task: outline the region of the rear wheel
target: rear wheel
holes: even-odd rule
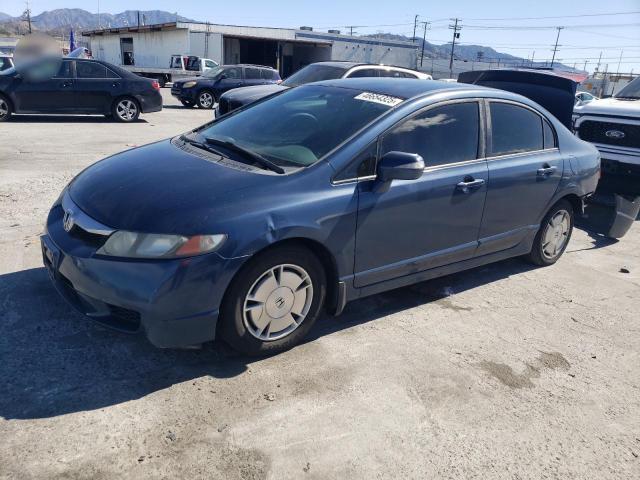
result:
[[[322,265],[309,249],[297,246],[290,246],[270,250],[258,256],[240,271],[230,286],[224,300],[221,315],[221,333],[223,338],[237,350],[250,355],[272,354],[291,348],[299,343],[312,327],[320,314],[326,295],[326,276]]]
[[[567,200],[561,200],[552,207],[543,220],[534,241],[532,249],[526,258],[531,262],[537,265],[545,266],[554,264],[561,256],[564,252],[570,240],[574,224],[574,214],[572,206]]]
[[[4,96],[0,95],[0,122],[7,121],[9,120],[12,114],[12,110],[10,102],[4,97]]]
[[[215,98],[212,92],[208,90],[203,90],[198,94],[197,101],[198,106],[203,109],[212,109],[215,103]]]
[[[112,111],[113,117],[117,120],[121,122],[133,122],[137,120],[140,114],[140,109],[138,104],[136,100],[130,97],[124,97],[117,100],[114,104]]]

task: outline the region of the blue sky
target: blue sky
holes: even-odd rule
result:
[[[624,55],[619,70],[640,72],[640,14],[601,15],[605,13],[640,12],[640,0],[583,0],[579,2],[541,0],[524,2],[502,0],[490,2],[459,0],[455,2],[429,2],[413,0],[395,0],[386,2],[359,0],[323,0],[311,2],[300,0],[244,0],[240,2],[218,1],[172,0],[101,0],[76,1],[72,0],[31,0],[32,14],[57,8],[81,8],[94,12],[100,11],[114,13],[129,9],[158,9],[170,11],[196,20],[243,25],[290,27],[309,25],[317,29],[338,28],[344,31],[346,25],[358,25],[357,33],[393,32],[412,36],[414,15],[419,14],[421,20],[433,21],[426,38],[433,43],[444,43],[450,40],[449,17],[461,17],[463,27],[460,40],[464,43],[482,44],[529,59],[535,50],[535,60],[550,59],[557,31],[553,26],[566,26],[561,32],[559,58],[564,64],[582,66],[587,62],[587,69],[592,71],[602,50],[602,70],[607,63],[609,71],[617,71],[621,49]],[[0,0],[0,11],[14,15],[19,15],[24,8],[23,0]],[[568,15],[595,15],[576,18],[556,18],[517,20],[512,17],[558,17]]]

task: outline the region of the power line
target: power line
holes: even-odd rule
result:
[[[514,17],[492,18],[470,18],[467,20],[490,21],[513,20],[527,20],[550,19],[580,18],[583,17],[595,17],[608,16],[627,15],[640,14],[640,11],[633,11],[629,12],[601,13],[572,15],[554,16],[523,17]]]

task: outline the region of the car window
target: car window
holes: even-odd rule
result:
[[[208,68],[215,68],[217,65],[214,61],[210,60],[206,60],[205,62],[205,66]]]
[[[245,77],[247,80],[251,80],[260,79],[260,71],[258,68],[246,67],[245,70]]]
[[[57,76],[61,69],[63,62],[59,59],[49,59],[32,64],[25,68],[25,77],[31,81],[43,81]]]
[[[12,67],[12,65],[11,60],[7,57],[0,57],[0,70],[8,69],[8,68]]]
[[[283,86],[293,87],[304,84],[318,81],[342,78],[341,77],[346,72],[344,67],[324,65],[322,64],[312,64],[303,68],[286,79],[282,84]]]
[[[377,142],[374,142],[362,151],[347,167],[334,177],[334,181],[353,180],[359,178],[367,177],[375,175],[377,150]]]
[[[261,69],[261,78],[267,80],[278,80],[281,78],[280,77],[277,71],[269,69]]]
[[[490,102],[491,130],[491,154],[495,156],[541,150],[544,146],[541,116],[526,108],[506,103]]]
[[[227,79],[241,79],[242,77],[241,68],[234,67],[232,68],[225,68],[222,73],[226,76]]]
[[[380,70],[379,73],[380,77],[402,78],[418,78],[414,75],[410,74],[406,72],[390,69],[391,70]]]
[[[546,149],[556,148],[556,141],[553,129],[547,120],[543,120],[543,125],[544,147]]]
[[[73,61],[69,60],[63,60],[58,71],[54,78],[64,78],[66,79],[73,78],[73,64],[72,66]]]
[[[479,107],[477,102],[466,102],[445,105],[427,110],[403,121],[392,129],[382,140],[381,155],[391,151],[397,151],[421,155],[427,167],[476,159],[478,155],[479,135]]]
[[[99,63],[94,62],[90,62],[78,61],[76,64],[76,70],[77,78],[84,79],[100,79],[108,77],[107,70],[105,66]]]
[[[348,74],[347,78],[354,78],[377,77],[380,70],[376,69],[368,68],[366,69],[362,69],[354,71]]]

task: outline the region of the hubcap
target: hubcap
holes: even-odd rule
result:
[[[285,337],[294,331],[304,320],[310,309],[313,297],[313,285],[307,272],[301,267],[290,264],[283,264],[272,268],[263,273],[252,285],[245,299],[243,309],[243,323],[252,336],[263,341],[272,341]]]
[[[134,102],[130,100],[123,100],[118,103],[116,110],[119,117],[123,119],[129,121],[136,117],[137,112],[137,108]]]
[[[200,95],[200,105],[206,108],[210,108],[213,104],[213,99],[212,95],[207,92],[205,92]]]
[[[542,254],[548,259],[554,259],[560,254],[568,242],[570,227],[570,217],[567,211],[563,210],[560,210],[550,219],[546,226],[546,229],[543,237]]]
[[[5,100],[1,99],[0,100],[0,118],[6,116],[8,113],[9,112],[8,105]]]

